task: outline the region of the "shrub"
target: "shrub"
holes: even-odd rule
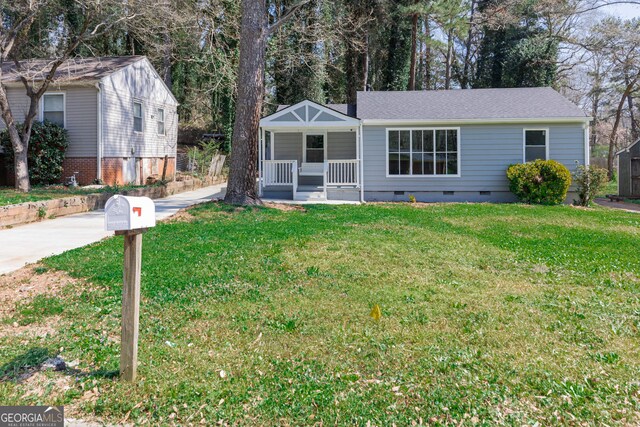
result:
[[[568,189],[571,183],[571,175],[568,169],[564,165],[552,160],[537,160],[529,163],[511,165],[507,170],[510,191],[514,193],[520,201],[527,203],[552,205],[561,203],[565,200]]]
[[[34,122],[33,125],[28,150],[28,164],[29,176],[32,184],[51,184],[59,182],[63,171],[62,166],[68,144],[68,135],[66,130],[56,124],[47,121],[45,122]],[[13,151],[8,132],[5,128],[0,134],[0,144],[7,155],[6,159],[9,167],[13,167]]]
[[[608,181],[608,173],[607,169],[602,168],[595,166],[590,166],[578,165],[576,172],[573,174],[573,178],[576,184],[576,188],[578,195],[578,200],[574,200],[574,203],[583,206],[588,206],[596,195],[604,188]]]

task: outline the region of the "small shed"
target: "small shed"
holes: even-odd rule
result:
[[[617,153],[618,157],[618,193],[620,196],[631,197],[640,197],[640,139],[625,149]]]

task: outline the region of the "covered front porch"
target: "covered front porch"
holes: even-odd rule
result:
[[[288,199],[299,201],[312,201],[343,200],[360,201],[362,196],[361,139],[361,130],[359,120],[336,110],[308,101],[303,102],[285,108],[261,120],[260,137],[259,194],[265,198]]]

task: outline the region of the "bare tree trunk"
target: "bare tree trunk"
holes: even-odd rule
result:
[[[467,38],[465,42],[465,50],[464,63],[462,75],[461,84],[462,89],[466,89],[470,87],[471,78],[469,77],[471,73],[471,50],[473,38],[473,30],[476,6],[476,0],[471,0],[471,7],[469,24],[469,28],[467,34]]]
[[[167,87],[171,90],[172,88],[172,77],[171,60],[172,52],[171,41],[171,37],[168,31],[165,31],[163,39],[164,39],[163,64],[163,79]]]
[[[361,70],[362,76],[362,90],[365,91],[367,90],[368,81],[369,61],[369,32],[367,31],[365,35],[364,51],[362,54],[362,66]]]
[[[413,14],[412,17],[411,42],[411,47],[410,68],[409,75],[408,90],[412,91],[415,90],[416,72],[416,59],[417,51],[416,53],[417,37],[418,14]]]
[[[261,204],[256,187],[258,152],[258,140],[259,122],[263,103],[264,85],[265,58],[267,35],[267,16],[264,6],[264,2],[259,0],[242,0],[242,14],[240,40],[240,50],[235,123],[233,131],[229,179],[225,199],[227,204],[243,205]]]
[[[617,131],[621,120],[622,112],[624,105],[626,99],[632,91],[636,83],[640,77],[640,75],[636,75],[632,80],[627,80],[627,84],[619,103],[616,112],[614,124],[609,139],[609,145],[607,162],[607,166],[609,179],[612,179],[614,170],[613,169],[617,135]]]
[[[638,126],[636,120],[634,110],[634,100],[633,95],[631,90],[627,97],[627,102],[630,116],[631,128],[631,136],[634,143],[639,137]],[[628,78],[625,79],[626,84],[629,84]]]
[[[453,44],[453,35],[451,29],[447,34],[447,50],[446,54],[445,75],[445,88],[446,90],[450,89],[451,83],[452,66]]]
[[[430,26],[429,17],[427,14],[424,19],[425,27],[425,57],[424,80],[424,89],[428,90],[432,89],[432,83],[431,62],[432,58],[431,51],[431,33]]]
[[[30,184],[28,172],[28,162],[27,158],[28,146],[28,140],[24,143],[18,130],[9,106],[7,94],[4,86],[0,85],[0,110],[2,113],[2,118],[8,130],[9,135],[14,155],[15,187],[17,191],[26,192],[30,191]]]

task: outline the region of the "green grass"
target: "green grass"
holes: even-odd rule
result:
[[[122,267],[122,238],[117,237],[45,260],[46,268],[64,270],[89,282],[68,287],[52,301],[22,305],[12,321],[60,318],[59,333],[47,338],[8,336],[0,339],[0,371],[7,373],[0,383],[0,401],[4,404],[64,404],[73,416],[156,425],[223,422],[238,425],[367,425],[410,425],[413,421],[442,425],[604,425],[637,425],[640,408],[640,265],[638,261],[639,215],[611,210],[488,204],[319,206],[288,212],[261,208],[236,210],[211,203],[191,209],[192,222],[160,224],[144,235],[138,383],[129,385],[111,377],[119,362],[119,326]],[[66,360],[79,360],[78,372],[46,374],[50,383],[66,376],[70,389],[55,389],[43,395],[29,394],[31,383],[12,381],[34,359],[60,352]],[[376,303],[383,309],[379,323],[368,315]]]
[[[34,186],[29,193],[17,192],[13,187],[0,187],[0,206],[3,206],[22,203],[56,199],[78,195],[84,195],[93,193],[110,192],[115,192],[127,190],[142,186],[117,186],[119,187],[108,186],[100,188],[93,188],[89,189],[80,187],[74,188],[58,185],[54,186]]]

